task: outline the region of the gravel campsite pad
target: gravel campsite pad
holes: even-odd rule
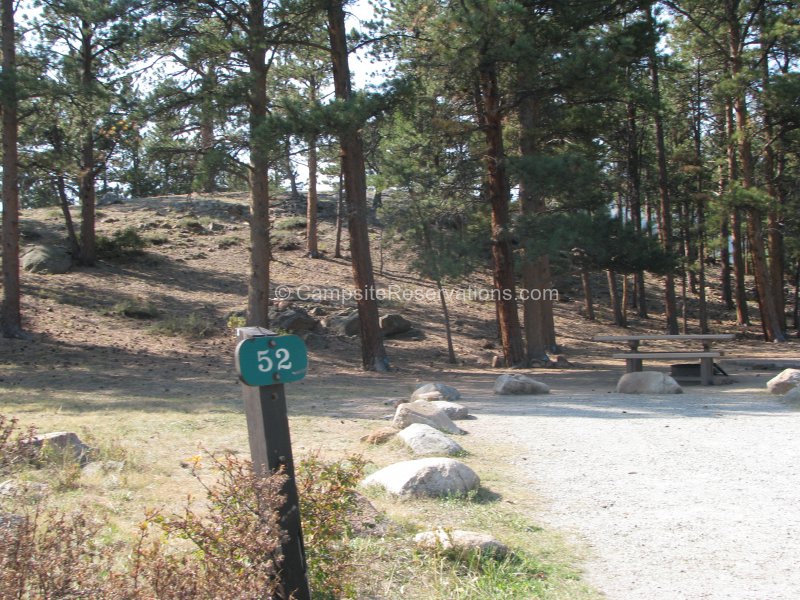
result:
[[[542,379],[555,388],[552,396],[509,400],[497,397],[471,405],[479,419],[466,426],[472,435],[506,441],[517,450],[508,456],[530,481],[530,489],[544,502],[538,520],[570,534],[585,551],[586,580],[612,599],[754,599],[786,600],[800,598],[800,570],[796,569],[800,548],[800,413],[763,389],[765,378],[747,374],[734,385],[712,387],[685,387],[685,394],[653,397],[605,393],[588,373],[585,387],[571,385],[559,394],[557,376]]]

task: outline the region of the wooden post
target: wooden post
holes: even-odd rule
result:
[[[280,383],[272,385],[252,386],[241,383],[244,401],[252,463],[256,474],[264,476],[280,471],[288,477],[281,492],[287,498],[279,511],[280,526],[287,532],[287,540],[282,546],[283,560],[281,566],[278,597],[284,600],[310,600],[299,507],[299,498],[296,485],[284,385]],[[274,332],[258,327],[245,327],[237,330],[238,341],[257,337],[274,336]]]

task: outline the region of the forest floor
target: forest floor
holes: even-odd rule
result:
[[[556,314],[559,343],[572,368],[526,370],[552,387],[551,396],[507,399],[491,395],[492,380],[503,371],[489,367],[496,345],[492,303],[455,297],[451,305],[459,365],[447,364],[443,324],[431,284],[415,278],[373,227],[373,252],[378,284],[389,292],[381,311],[401,313],[415,325],[411,332],[385,340],[393,371],[383,374],[361,372],[358,339],[318,334],[309,340],[309,377],[287,387],[295,453],[340,458],[357,452],[379,467],[410,457],[400,446],[365,447],[358,438],[384,423],[395,399],[407,396],[420,381],[440,381],[457,386],[477,418],[465,422],[467,458],[495,499],[477,512],[519,515],[546,528],[520,529],[514,520],[491,521],[492,530],[541,553],[542,558],[585,571],[586,582],[611,598],[795,598],[800,592],[794,561],[800,547],[800,524],[794,503],[800,484],[800,442],[795,434],[800,416],[764,391],[764,382],[785,365],[800,362],[798,340],[779,346],[758,341],[759,327],[738,328],[717,302],[711,310],[714,333],[737,332],[737,340],[720,344],[735,384],[710,388],[689,387],[686,394],[658,400],[626,397],[611,393],[625,365],[609,358],[615,346],[590,341],[592,336],[628,332],[611,325],[606,296],[599,292],[598,321],[581,317],[578,280],[561,278]],[[61,499],[66,503],[88,502],[111,516],[119,529],[136,522],[146,506],[180,507],[188,490],[198,490],[183,463],[200,449],[247,453],[247,436],[233,361],[235,339],[227,319],[246,308],[248,225],[242,217],[243,195],[211,198],[175,197],[137,200],[100,208],[98,230],[107,236],[130,225],[151,241],[144,254],[124,261],[104,259],[95,269],[79,268],[61,276],[24,273],[23,314],[31,340],[0,340],[0,413],[12,413],[43,431],[72,430],[91,442],[119,449],[131,465],[122,483],[88,479]],[[351,285],[349,258],[333,259],[332,202],[322,203],[322,259],[303,257],[302,231],[277,229],[283,249],[275,249],[273,284],[344,290]],[[449,527],[480,522],[488,517],[434,503],[397,504],[380,497],[372,499],[378,508],[416,529],[434,519]],[[64,237],[61,216],[51,208],[23,213],[26,244]],[[594,593],[568,575],[544,597],[594,597]],[[402,597],[415,589],[425,597],[448,597],[446,590],[385,585],[373,597]],[[632,318],[630,332],[661,332],[664,320]],[[294,305],[334,313],[354,307],[294,301]],[[124,307],[149,305],[152,319],[126,317]],[[488,288],[485,272],[464,283],[464,287]],[[200,338],[167,334],[190,327],[202,330]],[[657,314],[658,281],[652,280],[653,313]]]

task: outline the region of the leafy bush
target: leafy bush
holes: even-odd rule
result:
[[[306,218],[302,216],[293,216],[276,220],[273,225],[273,229],[283,231],[299,229],[306,229]]]
[[[9,474],[36,459],[40,449],[31,443],[37,432],[35,428],[31,427],[25,430],[21,429],[17,418],[6,416],[0,413],[0,475]]]

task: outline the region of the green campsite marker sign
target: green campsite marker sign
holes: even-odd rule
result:
[[[306,347],[302,339],[294,335],[267,335],[241,340],[237,346],[235,351],[237,371],[242,382],[250,386],[264,386],[294,382],[303,379],[307,373],[308,363]]]

